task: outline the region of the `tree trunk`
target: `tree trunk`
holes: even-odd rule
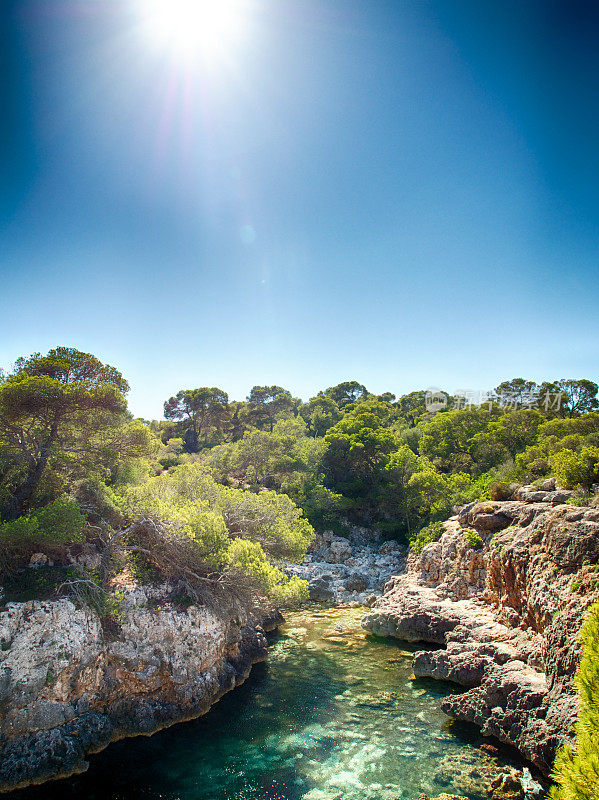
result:
[[[0,517],[5,522],[11,521],[17,518],[25,512],[32,496],[39,484],[45,470],[58,432],[59,423],[57,419],[52,425],[46,444],[41,448],[39,456],[23,481],[12,493],[10,498],[1,510]]]
[[[25,479],[15,490],[9,500],[5,505],[2,511],[2,521],[10,521],[15,519],[24,513],[28,505],[29,500],[38,486],[48,461],[49,452],[40,457],[34,468],[31,469]]]

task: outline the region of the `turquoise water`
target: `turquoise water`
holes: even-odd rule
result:
[[[411,650],[407,644],[373,638],[361,630],[359,623],[364,609],[323,610],[288,613],[287,624],[273,636],[267,664],[257,665],[246,683],[223,698],[205,717],[170,728],[149,738],[140,737],[119,742],[92,758],[87,774],[6,796],[12,800],[131,800],[139,798],[171,800],[396,800],[446,792],[466,795],[474,800],[487,800],[486,785],[510,756],[506,753],[491,756],[481,746],[484,742],[475,731],[452,724],[438,708],[440,699],[452,690],[451,686],[411,678]]]

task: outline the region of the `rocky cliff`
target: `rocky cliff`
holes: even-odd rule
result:
[[[277,612],[257,615],[236,604],[220,611],[194,605],[184,608],[171,586],[132,586],[123,589],[120,624],[108,633],[95,612],[76,608],[68,599],[44,602],[10,603],[0,614],[0,749],[0,790],[4,791],[83,771],[87,768],[86,756],[119,739],[130,735],[149,734],[174,723],[204,714],[217,699],[248,677],[252,664],[266,657],[265,630],[274,628],[282,619]]]
[[[563,503],[567,496],[548,485],[547,491],[520,490],[517,501],[472,503],[445,524],[446,531],[439,541],[425,547],[420,556],[411,553],[405,572],[391,580],[363,622],[365,628],[377,634],[443,645],[443,649],[417,651],[413,664],[415,675],[453,681],[468,691],[446,698],[441,707],[450,716],[475,723],[485,733],[515,747],[545,774],[550,771],[557,749],[571,737],[577,709],[572,680],[579,656],[578,635],[585,610],[599,595],[599,509],[578,507]]]

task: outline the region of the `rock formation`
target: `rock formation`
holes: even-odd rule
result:
[[[182,607],[170,586],[132,586],[122,589],[121,622],[109,635],[94,612],[77,608],[67,599],[10,603],[0,614],[0,749],[0,789],[5,791],[86,770],[86,755],[102,749],[111,742],[127,736],[152,733],[174,723],[204,714],[217,699],[248,677],[252,664],[266,657],[265,629],[272,629],[283,620],[277,612],[256,617],[238,605],[219,610],[196,606]]]
[[[526,487],[518,493],[519,500],[476,503],[465,507],[445,524],[446,530],[440,540],[426,546],[419,557],[412,552],[404,573],[392,579],[363,622],[365,628],[377,634],[443,645],[443,649],[417,651],[413,663],[414,675],[452,681],[468,691],[446,698],[441,707],[448,715],[477,724],[483,732],[517,748],[546,775],[550,771],[557,749],[570,738],[578,709],[572,683],[579,655],[578,635],[585,610],[599,595],[599,509],[578,507],[564,503],[569,494],[548,486],[546,492]]]
[[[395,542],[381,542],[378,536],[365,528],[348,528],[347,536],[339,536],[330,531],[317,535],[302,565],[288,565],[286,572],[309,581],[310,600],[329,605],[363,605],[382,593],[383,587],[390,578],[405,566],[406,548]]]

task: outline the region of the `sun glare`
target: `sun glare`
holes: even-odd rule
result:
[[[150,39],[158,46],[168,51],[184,62],[201,58],[211,58],[227,52],[242,36],[244,19],[242,5],[243,0],[140,0],[139,6],[143,24]]]

